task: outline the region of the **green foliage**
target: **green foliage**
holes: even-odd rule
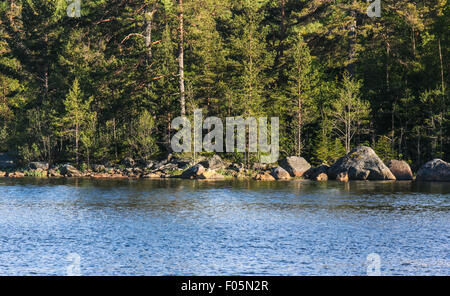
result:
[[[370,110],[369,102],[365,101],[360,98],[361,94],[360,95],[361,81],[354,80],[346,71],[343,78],[342,85],[339,91],[339,95],[337,99],[333,101],[330,116],[332,119],[332,123],[334,127],[334,130],[342,140],[345,146],[345,149],[347,153],[351,150],[351,141],[361,125],[367,122]]]
[[[132,155],[136,155],[140,158],[146,160],[150,158],[155,156],[158,151],[154,136],[155,125],[154,120],[151,114],[145,109],[137,118],[136,120],[132,121],[130,133],[127,143],[132,150]]]
[[[346,154],[345,149],[340,140],[336,138],[332,139],[327,136],[323,133],[322,133],[319,138],[318,142],[315,146],[315,151],[313,154],[312,162],[316,165],[325,164],[330,165],[337,161],[338,159]]]
[[[418,164],[435,157],[449,158],[450,137],[448,80],[450,51],[448,1],[388,1],[383,5],[382,17],[370,19],[365,13],[368,5],[365,1],[249,0],[184,0],[184,62],[187,115],[192,116],[193,108],[202,108],[204,116],[275,116],[280,118],[280,150],[283,155],[300,155],[316,163],[332,163],[352,147],[364,143],[374,144],[380,153],[388,157],[388,146],[404,158]],[[173,0],[109,1],[83,1],[81,18],[69,18],[66,14],[67,2],[63,0],[17,0],[2,2],[0,6],[0,150],[16,152],[24,161],[43,160],[51,163],[77,160],[87,164],[106,161],[118,162],[124,156],[147,159],[170,152],[170,122],[180,114],[180,97],[178,51],[179,39],[179,3]],[[226,157],[237,162],[258,161],[258,155],[231,154]],[[389,135],[389,146],[380,135]]]
[[[392,142],[389,138],[385,136],[381,136],[375,144],[373,148],[374,150],[381,159],[386,163],[390,160],[392,159],[396,159],[396,154],[394,150],[392,148]]]
[[[58,128],[58,134],[64,137],[67,137],[74,140],[75,144],[75,155],[78,165],[79,144],[80,140],[84,144],[87,150],[91,147],[95,130],[95,113],[91,113],[90,106],[93,99],[92,96],[86,100],[83,99],[84,96],[80,88],[78,79],[76,78],[73,83],[72,87],[63,103],[64,104],[65,112],[62,117],[58,118],[57,122]]]

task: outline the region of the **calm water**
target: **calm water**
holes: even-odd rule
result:
[[[216,182],[171,180],[106,180],[102,181],[74,180],[0,179],[0,275],[65,275],[75,261],[67,255],[74,252],[80,256],[80,270],[82,275],[365,275],[368,264],[366,260],[369,253],[377,253],[381,259],[381,274],[386,275],[450,275],[450,183],[377,182],[317,183],[302,181],[277,182],[225,181]]]

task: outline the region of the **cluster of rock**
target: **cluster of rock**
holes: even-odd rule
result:
[[[125,158],[119,166],[93,164],[90,169],[82,172],[70,164],[51,166],[44,162],[30,162],[26,169],[16,171],[12,170],[16,165],[16,160],[12,157],[5,153],[0,153],[0,176],[5,177],[17,178],[26,176],[45,177],[79,177],[102,178],[174,178],[208,180],[221,180],[227,178],[251,178],[262,181],[287,180],[294,178],[300,178],[318,181],[336,180],[346,182],[350,180],[413,180],[413,174],[411,168],[405,161],[391,160],[386,165],[370,147],[359,146],[340,158],[331,166],[323,164],[313,168],[303,157],[291,156],[280,160],[278,166],[256,163],[247,169],[242,163],[228,163],[216,154],[210,158],[201,157],[196,159],[174,157],[170,154],[166,159],[159,161],[135,161],[131,158]],[[439,159],[435,159],[427,163],[418,171],[416,180],[421,181],[450,181],[450,164]],[[11,172],[2,172],[3,168]]]
[[[396,180],[396,177],[370,147],[361,146],[354,149],[344,156],[339,159],[327,170],[327,174],[330,179],[366,180]]]
[[[312,169],[306,160],[300,157],[289,157],[279,162],[280,166],[274,168],[270,171],[266,170],[259,173],[255,178],[257,180],[267,181],[274,180],[285,180],[297,177],[318,181],[335,180],[345,182],[352,180],[372,180],[376,181],[391,180],[414,180],[413,173],[408,163],[404,161],[395,160],[391,160],[385,165],[372,148],[365,146],[359,146],[351,151],[346,155],[337,160],[334,164],[330,166],[323,164]],[[421,181],[450,181],[450,164],[439,159],[435,159],[427,163],[418,171],[416,180]]]
[[[450,164],[440,159],[435,159],[428,162],[423,166],[420,169],[417,174],[417,181],[450,181]]]

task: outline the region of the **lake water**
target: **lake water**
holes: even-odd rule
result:
[[[130,180],[0,179],[0,275],[64,275],[75,272],[84,275],[363,275],[379,266],[382,275],[450,275],[450,183],[378,182],[322,183],[303,181],[269,182],[235,181]]]

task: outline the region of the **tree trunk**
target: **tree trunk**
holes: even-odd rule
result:
[[[354,9],[355,4],[356,6],[356,1],[353,1],[353,3],[351,9],[350,15],[352,19],[350,23],[349,32],[349,41],[350,45],[349,52],[350,50],[349,57],[348,71],[352,78],[353,77],[354,77],[355,68],[356,48],[356,40],[357,28],[356,13]]]
[[[152,60],[152,24],[153,16],[156,10],[155,9],[149,10],[151,9],[147,8],[146,15],[146,23],[145,38],[145,42],[147,50],[147,61],[149,66]]]
[[[442,127],[444,123],[443,112],[446,108],[445,103],[445,91],[444,72],[443,61],[441,47],[441,40],[439,37],[438,42],[439,53],[441,72],[441,78],[442,98],[443,98],[442,102],[442,106],[440,114],[440,157],[443,158],[443,127]]]
[[[421,162],[420,151],[420,131],[418,131],[417,140],[417,157],[418,161],[417,162],[420,166]]]
[[[76,123],[75,130],[75,146],[76,162],[78,168],[79,166],[79,157],[78,153],[79,141],[79,125],[80,124]]]
[[[302,150],[302,127],[303,123],[302,112],[302,106],[301,87],[301,82],[302,81],[298,80],[298,87],[297,91],[298,99],[298,110],[297,114],[298,118],[298,140],[297,155],[300,156],[301,156]],[[301,69],[299,66],[298,70],[299,74],[298,72],[299,78],[301,74]]]
[[[181,114],[183,117],[186,113],[185,104],[185,95],[184,72],[184,29],[183,25],[184,21],[183,10],[183,0],[179,0],[179,54],[178,58],[179,64],[179,78],[180,98],[180,102]]]
[[[280,6],[281,19],[280,32],[280,37],[274,64],[277,65],[281,64],[279,62],[280,58],[282,58],[284,54],[284,41],[286,37],[286,0],[281,0],[279,4]]]
[[[118,150],[116,136],[116,120],[114,116],[113,121],[113,139],[114,143],[115,157],[117,161],[118,155]]]

